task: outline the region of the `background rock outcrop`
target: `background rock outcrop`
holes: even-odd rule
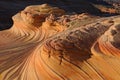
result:
[[[110,0],[112,1],[111,4],[109,0],[93,0],[95,1],[91,0],[50,0],[52,1],[48,0],[33,0],[35,1],[31,0],[10,0],[12,1],[6,0],[1,0],[0,3],[0,9],[1,7],[0,14],[0,30],[10,29],[9,28],[11,27],[13,23],[11,17],[14,15],[18,12],[22,10],[27,6],[32,5],[37,5],[45,3],[47,3],[53,6],[56,6],[60,8],[65,10],[67,12],[71,14],[72,12],[72,14],[75,13],[73,14],[78,13],[88,13],[96,15],[106,16],[110,16],[115,14],[119,14],[120,13],[119,6],[119,2],[115,3],[114,0]]]

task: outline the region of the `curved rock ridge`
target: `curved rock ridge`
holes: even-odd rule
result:
[[[105,17],[93,16],[87,13],[79,14],[71,15],[73,14],[65,14],[65,11],[61,9],[54,7],[52,7],[47,4],[42,4],[44,5],[30,6],[26,8],[22,11],[16,14],[13,18],[14,23],[11,29],[3,31],[0,31],[0,80],[119,80],[120,78],[120,68],[119,70],[120,62],[120,56],[119,58],[120,52],[120,38],[119,34],[120,30],[120,16]]]
[[[111,26],[110,29],[105,32],[104,35],[102,35],[94,45],[94,49],[97,45],[102,54],[113,55],[117,57],[119,57],[120,55],[120,49],[119,51],[120,47],[120,35],[119,37],[120,32],[119,34],[120,28],[119,30],[120,26],[119,24],[120,18],[116,18],[115,20],[114,18],[114,25]]]
[[[65,11],[56,7],[51,7],[50,5],[46,4],[41,4],[43,5],[38,5],[30,6],[26,7],[22,12],[21,10],[21,17],[26,24],[30,26],[31,25],[37,27],[41,26],[42,22],[44,22],[46,17],[50,15],[51,14],[58,15],[56,16],[62,15],[66,12]]]

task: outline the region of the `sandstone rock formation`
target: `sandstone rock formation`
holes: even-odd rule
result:
[[[104,16],[108,16],[116,14],[120,14],[120,10],[119,1],[116,2],[115,0],[33,0],[35,1],[31,0],[9,0],[11,1],[7,0],[0,0],[0,30],[2,30],[9,29],[12,25],[13,23],[11,17],[14,15],[19,11],[23,10],[26,6],[33,5],[39,5],[45,3],[47,3],[51,5],[59,7],[63,9],[67,12],[74,13],[72,12],[77,13],[86,13],[86,12],[91,14]]]
[[[21,11],[21,16],[25,24],[27,24],[29,26],[33,26],[38,27],[42,25],[41,23],[44,22],[46,17],[50,14],[56,15],[59,16],[64,14],[65,12],[65,11],[56,7],[52,7],[46,4],[42,4],[44,5],[38,6],[36,5],[27,7],[27,8],[24,9],[26,10]]]
[[[120,16],[104,17],[93,16],[86,13],[81,14],[71,15],[65,14],[65,11],[61,9],[54,7],[52,7],[46,4],[42,4],[44,5],[30,6],[28,7],[14,16],[13,17],[14,24],[13,25],[11,29],[3,31],[0,31],[0,79],[3,80],[119,80],[120,78],[120,56],[120,20]]]

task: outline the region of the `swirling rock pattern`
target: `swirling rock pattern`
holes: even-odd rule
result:
[[[21,16],[24,22],[28,24],[29,27],[30,25],[33,26],[37,26],[37,27],[41,26],[41,23],[45,21],[45,19],[49,14],[60,15],[64,14],[65,12],[65,11],[56,7],[52,7],[47,4],[45,4],[38,6],[36,5],[27,7],[27,8],[24,9],[26,10],[21,11]]]
[[[0,31],[0,70],[1,80],[119,80],[120,78],[120,56],[119,58],[120,52],[120,35],[119,37],[120,31],[120,16],[105,17],[103,18],[95,16],[92,16],[88,14],[70,15],[62,15],[66,12],[65,11],[61,9],[52,7],[46,4],[42,4],[44,5],[30,6],[28,7],[24,10],[14,16],[13,15],[13,19],[14,23],[12,28],[8,30],[2,31]],[[46,11],[41,12],[41,8]]]

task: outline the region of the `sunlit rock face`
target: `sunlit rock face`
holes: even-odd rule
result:
[[[47,4],[42,4],[44,5],[30,6],[29,6],[22,11],[16,14],[13,18],[14,23],[10,30],[0,31],[0,79],[3,80],[119,80],[120,78],[120,68],[119,70],[120,62],[120,16],[105,17],[93,16],[89,14],[85,13],[81,14],[71,15],[66,14],[64,10],[54,7],[50,6]]]
[[[38,27],[42,25],[42,22],[44,22],[46,17],[50,15],[51,14],[56,15],[57,16],[62,15],[66,12],[65,11],[56,7],[52,7],[47,4],[42,4],[44,5],[38,5],[30,6],[26,7],[23,11],[22,10],[20,14],[22,19],[23,19],[24,23],[28,25],[29,26],[33,26]]]

